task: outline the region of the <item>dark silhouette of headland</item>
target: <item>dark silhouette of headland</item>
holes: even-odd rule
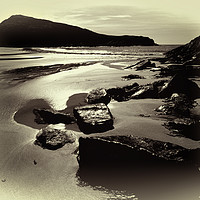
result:
[[[21,15],[14,15],[0,23],[0,46],[9,47],[48,47],[71,46],[136,46],[134,45],[150,46],[157,45],[153,40],[148,37],[138,36],[130,36],[126,35],[120,36],[115,36],[96,33],[92,31],[75,26],[65,24],[61,23],[56,23],[48,20],[38,19]]]

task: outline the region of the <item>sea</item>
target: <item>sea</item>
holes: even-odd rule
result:
[[[105,73],[123,73],[123,69],[134,64],[143,59],[162,58],[165,52],[177,47],[179,45],[162,45],[158,46],[103,47],[70,47],[48,48],[35,47],[31,48],[14,48],[0,47],[0,200],[23,200],[27,199],[34,200],[91,200],[118,199],[141,200],[145,199],[152,200],[156,200],[150,197],[141,195],[143,190],[147,191],[150,189],[144,187],[140,194],[135,191],[134,187],[128,191],[110,187],[109,189],[102,185],[95,185],[82,181],[78,175],[79,168],[75,153],[74,152],[78,144],[66,145],[62,148],[55,151],[51,151],[34,145],[35,136],[39,129],[15,122],[14,115],[27,103],[35,99],[42,99],[49,103],[56,110],[64,109],[67,98],[71,95],[69,91],[75,91],[72,93],[88,92],[84,80],[91,81],[91,84],[99,85],[98,79],[100,67],[105,68]],[[158,200],[166,200],[177,199],[171,197],[170,192],[164,195],[158,196]],[[97,80],[93,81],[82,77],[87,75],[87,69],[89,73],[96,74]],[[178,200],[186,200],[190,194],[183,196]],[[92,67],[97,63],[101,64],[92,71]],[[66,73],[70,74],[69,79]],[[126,185],[126,181],[124,181],[123,185]],[[26,109],[24,112],[26,118]],[[80,76],[80,79],[76,76]]]

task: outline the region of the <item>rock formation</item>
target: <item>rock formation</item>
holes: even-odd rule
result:
[[[51,150],[55,150],[62,147],[67,143],[74,143],[76,139],[75,135],[70,132],[66,130],[62,130],[53,128],[51,125],[47,127],[40,130],[36,136],[36,139],[35,144],[40,146],[43,148],[49,149]]]
[[[164,98],[168,97],[169,98],[174,93],[181,93],[187,95],[189,98],[194,99],[199,98],[200,96],[200,89],[196,83],[188,79],[181,74],[176,74],[168,83],[163,86],[163,87],[159,92],[159,97]]]
[[[75,122],[75,119],[68,114],[58,112],[52,111],[54,110],[40,109],[34,109],[33,112],[35,114],[36,118],[35,117],[35,122],[39,124],[57,124],[59,123],[70,124]]]
[[[110,166],[115,166],[115,168],[123,166],[129,167],[129,164],[137,170],[144,169],[154,170],[160,168],[168,168],[171,164],[172,166],[176,165],[178,166],[190,164],[194,166],[198,163],[199,164],[200,160],[198,156],[199,152],[200,154],[199,149],[187,149],[177,145],[165,142],[158,141],[145,138],[136,137],[131,135],[129,136],[121,136],[101,137],[79,138],[79,154],[78,159],[80,168],[91,168],[95,167],[98,168]]]
[[[122,80],[126,80],[126,81],[134,79],[144,79],[144,77],[139,75],[133,74],[129,74],[131,75],[123,76],[122,75]]]
[[[155,63],[152,63],[151,60],[147,59],[148,60],[142,60],[133,65],[127,67],[124,69],[130,69],[134,68],[136,70],[143,70],[148,68],[152,68],[155,67]]]
[[[173,63],[190,64],[200,64],[200,36],[199,36],[192,40],[188,43],[184,45],[170,51],[166,53],[166,60],[169,62]]]
[[[132,95],[140,89],[139,84],[135,82],[135,83],[128,85],[127,85],[123,87],[119,87],[107,89],[107,92],[111,98],[115,100],[120,102],[121,101],[125,101],[129,100]]]
[[[106,90],[102,88],[99,88],[95,89],[88,93],[87,97],[86,98],[86,102],[90,104],[101,103],[105,103],[106,105],[110,102],[111,98],[110,97],[106,91]]]
[[[91,133],[102,132],[112,129],[113,129],[113,117],[108,107],[103,103],[99,103],[97,104],[93,104],[82,106],[78,106],[74,108],[74,115],[77,120],[77,123],[81,131],[87,134]]]

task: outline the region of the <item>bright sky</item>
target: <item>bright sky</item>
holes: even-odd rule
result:
[[[154,39],[156,43],[163,44],[183,44],[200,35],[200,1],[198,0],[139,0],[1,0],[0,7],[0,22],[15,14],[20,14],[37,18],[48,19],[53,21],[65,23],[78,26],[92,30],[100,33],[116,35],[141,35],[150,37]]]

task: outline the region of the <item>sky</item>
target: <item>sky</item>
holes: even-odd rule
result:
[[[0,22],[10,17],[11,15],[20,14],[37,18],[49,20],[73,25],[88,29],[100,33],[112,35],[138,35],[147,36],[153,39],[157,44],[184,44],[188,42],[192,39],[200,35],[200,11],[199,13],[200,4],[199,0],[140,0],[0,0]]]

